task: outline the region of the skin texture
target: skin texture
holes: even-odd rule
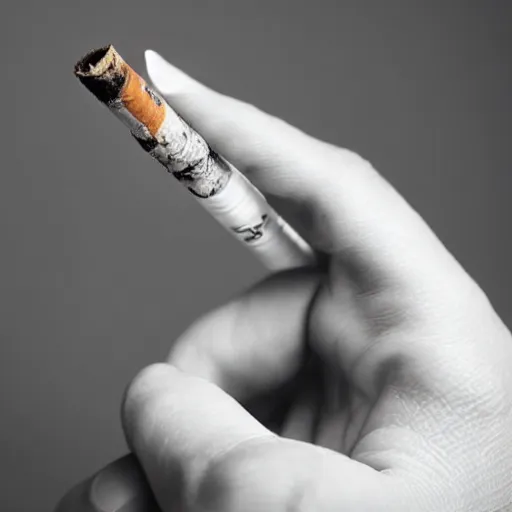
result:
[[[512,338],[482,291],[402,197],[361,156],[317,140],[251,106],[209,90],[169,64],[153,52],[146,53],[149,75],[169,103],[256,185],[323,256],[322,267],[277,274],[199,320],[173,344],[167,361],[144,369],[127,388],[122,415],[126,437],[161,509],[166,512],[440,511],[506,511],[512,504]],[[123,480],[136,461],[130,455],[98,473],[111,472],[106,485],[92,493],[90,481],[74,489],[59,505],[57,511],[123,510],[120,503],[132,503],[131,511],[151,510],[149,505],[141,505],[140,496],[150,494],[142,478],[127,490]]]

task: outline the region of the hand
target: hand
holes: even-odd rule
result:
[[[255,108],[207,89],[161,59],[156,53],[147,52],[149,75],[171,105],[281,209],[287,209],[289,220],[326,259],[326,268],[288,272],[273,276],[236,299],[199,320],[174,343],[167,362],[144,369],[129,386],[123,406],[123,422],[128,442],[138,461],[128,457],[111,465],[62,501],[58,512],[75,511],[85,492],[106,511],[118,510],[136,494],[140,497],[122,510],[142,511],[149,492],[136,464],[140,464],[161,509],[166,512],[397,511],[504,511],[512,501],[512,338],[483,293],[405,200],[360,156],[314,139]]]

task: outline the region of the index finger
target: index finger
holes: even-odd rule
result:
[[[421,284],[440,281],[436,276],[444,269],[443,275],[455,275],[461,269],[426,224],[407,202],[364,159],[350,151],[336,147],[316,139],[278,119],[263,112],[252,106],[209,89],[170,64],[155,52],[148,50],[146,54],[148,73],[154,84],[177,111],[201,133],[214,149],[223,155],[251,180],[263,193],[291,200],[300,206],[301,214],[309,217],[310,225],[307,235],[308,241],[317,249],[332,255],[342,255],[374,276],[395,282]],[[297,224],[298,219],[288,219],[293,223]]]

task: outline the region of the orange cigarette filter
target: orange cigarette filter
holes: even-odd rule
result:
[[[75,68],[75,73],[79,78],[100,100],[108,105],[120,107],[122,105],[138,122],[146,127],[151,136],[156,137],[165,119],[166,112],[164,104],[150,89],[142,78],[126,63],[111,45],[92,52],[85,57]]]

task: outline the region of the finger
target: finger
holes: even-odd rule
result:
[[[160,505],[165,511],[192,509],[191,497],[195,496],[200,480],[214,460],[241,444],[251,442],[271,442],[276,436],[258,422],[236,401],[217,387],[202,379],[188,375],[166,364],[156,364],[142,371],[128,388],[123,407],[123,423],[128,443],[142,465]]]
[[[313,442],[316,419],[318,415],[318,397],[314,389],[305,389],[297,398],[295,402],[290,409],[281,429],[280,436],[299,441]]]
[[[161,507],[166,512],[174,512],[180,510],[208,510],[220,512],[254,512],[262,510],[352,510],[356,511],[391,510],[405,496],[394,478],[331,451],[307,444],[282,439],[272,434],[247,413],[240,405],[217,387],[201,379],[187,375],[164,363],[144,370],[135,380],[127,391],[123,417],[128,441],[141,463]]]
[[[133,455],[127,455],[111,463],[92,477],[71,489],[60,501],[55,512],[160,512],[155,502],[139,463]]]
[[[293,391],[287,407],[283,408],[283,412],[282,421],[278,433],[283,437],[300,441],[314,442],[318,429],[319,422],[322,412],[325,407],[324,370],[324,365],[315,354],[308,354],[307,360],[295,379],[291,384]]]
[[[229,303],[207,314],[192,325],[175,343],[169,354],[168,361],[177,368],[215,383],[238,400],[245,400],[280,387],[295,375],[304,361],[309,308],[318,287],[319,277],[317,272],[310,270],[296,270],[272,276]]]
[[[324,367],[324,379],[323,386],[325,397],[314,440],[315,444],[337,451],[342,451],[343,445],[343,434],[346,430],[350,419],[348,398],[354,393],[351,393],[347,382],[339,368],[330,359]]]
[[[187,120],[222,154],[243,172],[266,194],[290,199],[301,205],[302,212],[309,212],[311,226],[309,240],[317,249],[332,254],[341,254],[370,269],[373,275],[386,278],[393,277],[395,282],[416,284],[420,277],[424,284],[440,282],[437,274],[444,265],[451,271],[442,273],[449,276],[458,266],[423,221],[395,190],[376,173],[368,162],[353,153],[319,141],[275,118],[247,104],[216,92],[199,83],[167,62],[155,52],[148,50],[145,55],[150,78],[175,109]]]

